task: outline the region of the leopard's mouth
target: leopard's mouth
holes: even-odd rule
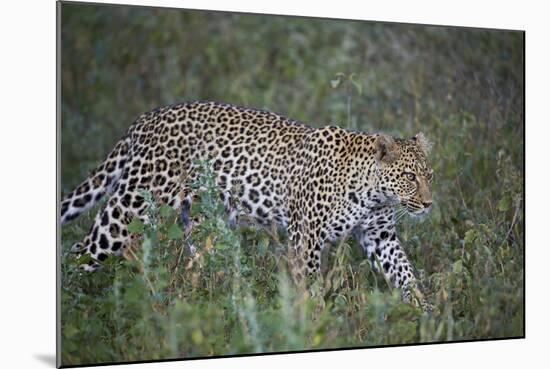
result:
[[[422,208],[422,209],[412,212],[411,213],[412,216],[423,216],[427,214],[431,210],[428,208]]]
[[[430,211],[431,207],[426,207],[421,204],[416,203],[415,201],[407,200],[402,200],[400,203],[403,208],[405,209],[408,214],[409,215],[417,217],[417,216],[421,216],[425,215]]]

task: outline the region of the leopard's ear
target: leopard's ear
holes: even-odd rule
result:
[[[399,153],[399,149],[397,144],[394,139],[390,136],[385,134],[380,134],[376,137],[375,142],[376,153],[375,155],[377,162],[380,162],[388,164],[393,162],[398,159]]]
[[[425,136],[422,132],[420,132],[414,136],[414,139],[419,147],[425,155],[429,154],[433,145],[432,144]]]

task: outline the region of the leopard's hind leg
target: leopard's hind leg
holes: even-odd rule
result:
[[[145,210],[147,205],[142,195],[136,192],[125,192],[123,195],[115,194],[110,198],[106,205],[96,216],[90,232],[83,241],[74,245],[72,251],[81,254],[86,254],[90,256],[90,260],[81,267],[88,271],[93,271],[99,268],[101,262],[105,261],[110,254],[120,255],[123,251],[130,243],[131,239],[127,226],[135,216],[145,222]]]
[[[146,210],[148,206],[141,191],[146,189],[127,186],[127,181],[122,180],[117,191],[111,197],[104,208],[97,214],[90,232],[85,238],[83,242],[73,246],[73,251],[83,254],[88,254],[92,258],[82,267],[86,270],[93,271],[99,268],[101,263],[112,254],[119,256],[131,244],[131,236],[127,228],[133,218],[138,218],[145,223],[149,222]],[[166,204],[177,210],[182,208],[188,190],[175,180],[171,180],[160,186],[150,186],[147,190],[152,194],[157,206],[161,204]]]

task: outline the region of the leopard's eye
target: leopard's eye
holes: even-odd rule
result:
[[[416,177],[415,174],[408,172],[404,172],[403,175],[410,181],[414,181]]]

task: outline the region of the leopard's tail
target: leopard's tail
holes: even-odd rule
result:
[[[89,176],[80,185],[64,198],[61,204],[61,223],[62,225],[72,220],[96,204],[106,192],[111,193],[120,177],[126,163],[130,146],[130,138],[127,136],[117,142],[114,148],[103,162],[91,172]]]

